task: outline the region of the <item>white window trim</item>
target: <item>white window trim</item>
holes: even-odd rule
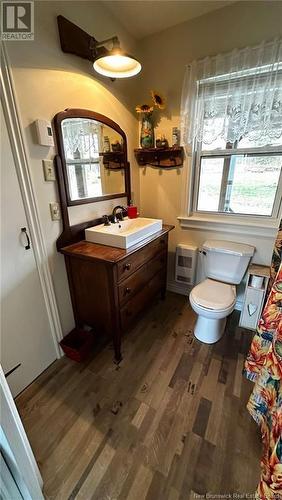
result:
[[[216,218],[210,217],[206,217],[195,215],[190,216],[179,216],[178,219],[182,228],[197,229],[203,230],[237,234],[247,234],[251,236],[258,236],[262,238],[270,239],[275,238],[279,225],[280,219],[276,221],[272,221],[267,224],[260,222],[258,222],[256,218],[248,218],[248,222],[238,218],[232,217],[232,220],[226,220],[225,216]]]
[[[280,200],[280,206],[278,212],[277,217],[249,216],[245,215],[219,214],[213,214],[206,212],[193,212],[195,176],[195,153],[186,152],[186,157],[184,163],[184,172],[181,209],[181,215],[177,216],[182,229],[193,229],[238,234],[247,234],[251,236],[258,236],[261,238],[272,239],[276,237],[277,231],[282,215],[282,188],[280,183],[277,196]]]

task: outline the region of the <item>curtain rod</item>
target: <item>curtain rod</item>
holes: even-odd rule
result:
[[[214,54],[198,59],[196,59],[189,63],[185,65],[185,68],[190,68],[194,62],[200,63],[205,61],[205,59],[213,59],[219,56],[220,55],[224,57],[230,55],[234,52],[236,51],[239,53],[248,50],[256,50],[262,47],[267,47],[276,43],[280,43],[282,42],[282,38],[280,37],[276,37],[273,40],[269,41],[263,41],[259,44],[252,46],[248,46],[240,48],[235,48],[227,52],[220,53],[218,54]]]

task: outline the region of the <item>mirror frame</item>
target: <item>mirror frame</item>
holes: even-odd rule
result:
[[[56,114],[53,120],[55,133],[57,150],[61,160],[63,179],[63,188],[65,192],[64,198],[66,201],[67,206],[73,206],[98,202],[118,198],[127,197],[128,205],[130,201],[130,165],[127,159],[127,140],[124,132],[117,123],[116,123],[109,118],[103,115],[93,111],[84,109],[69,108]],[[124,169],[125,191],[121,193],[108,194],[100,196],[75,200],[71,200],[70,195],[65,155],[63,141],[62,129],[61,122],[70,118],[88,118],[100,122],[116,131],[123,138],[124,152]]]
[[[118,198],[126,197],[129,205],[131,197],[130,176],[130,165],[127,159],[127,140],[124,131],[114,121],[103,115],[89,110],[81,109],[69,108],[64,111],[57,113],[52,121],[55,134],[57,153],[54,160],[56,167],[56,177],[60,200],[62,221],[63,225],[63,230],[56,242],[57,251],[66,246],[79,241],[84,240],[84,232],[86,228],[102,223],[102,218],[98,218],[79,223],[80,224],[70,225],[68,206],[87,204]],[[122,137],[124,142],[125,186],[125,192],[123,193],[108,195],[69,202],[68,197],[69,197],[66,166],[63,142],[61,123],[65,118],[77,118],[79,117],[88,118],[97,120],[117,131]]]

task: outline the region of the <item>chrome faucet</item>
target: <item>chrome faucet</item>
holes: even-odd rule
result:
[[[119,205],[115,207],[114,206],[112,213],[112,219],[113,223],[117,223],[120,219],[120,221],[124,220],[124,212],[126,211],[125,207]],[[119,215],[119,217],[117,217],[117,210],[120,210]]]

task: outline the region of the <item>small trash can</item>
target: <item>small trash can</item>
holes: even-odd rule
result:
[[[87,331],[80,329],[75,328],[69,333],[61,340],[60,345],[66,356],[75,361],[79,362],[83,362],[90,354],[94,344],[94,334],[93,330]]]

